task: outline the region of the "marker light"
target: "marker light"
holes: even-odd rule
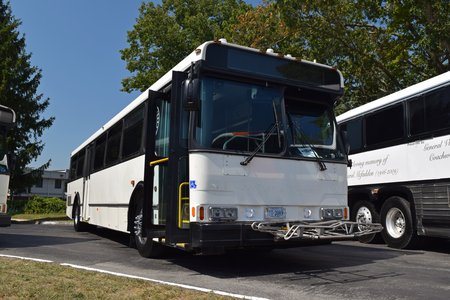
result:
[[[205,216],[204,208],[202,205],[199,209],[199,218],[202,222],[204,220]]]

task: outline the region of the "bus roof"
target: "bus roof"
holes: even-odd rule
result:
[[[447,72],[416,84],[399,91],[383,97],[360,106],[356,108],[350,110],[340,115],[336,118],[339,123],[347,120],[355,118],[367,112],[371,112],[401,101],[411,97],[433,89],[446,84],[450,84],[450,71]]]
[[[72,151],[71,156],[75,154],[93,141],[103,133],[124,117],[135,108],[145,101],[148,98],[149,90],[155,91],[159,91],[170,83],[172,78],[172,71],[178,71],[185,72],[191,65],[194,62],[205,59],[206,51],[203,50],[210,44],[218,43],[227,45],[228,46],[261,53],[261,50],[229,43],[224,38],[217,41],[208,41],[199,46],[180,62],[135,99],[86,140],[82,144]],[[286,59],[297,60],[303,63],[316,66],[335,70],[339,74],[340,80],[340,86],[343,90],[344,82],[341,72],[327,65],[322,64],[301,59],[301,60],[289,55],[284,56],[280,56]],[[275,53],[268,50],[265,54],[273,56],[280,57],[279,53]]]

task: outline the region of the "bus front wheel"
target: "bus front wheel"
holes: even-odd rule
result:
[[[403,198],[394,196],[387,199],[383,205],[381,211],[381,220],[383,227],[382,236],[384,240],[389,247],[400,249],[411,247],[417,239],[410,207],[410,203]]]
[[[134,212],[133,224],[132,231],[132,235],[133,241],[140,255],[147,258],[155,258],[159,257],[163,254],[164,246],[154,241],[149,237],[144,234],[145,229],[143,215],[143,193],[141,192],[138,197],[138,200],[135,207]]]
[[[370,202],[366,200],[356,202],[352,207],[351,216],[352,220],[357,222],[364,223],[380,223],[380,216],[377,210],[374,205]],[[382,241],[381,235],[378,233],[366,235],[359,237],[359,241],[362,243],[378,243]]]

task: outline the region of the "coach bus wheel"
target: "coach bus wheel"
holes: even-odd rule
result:
[[[371,202],[364,200],[358,202],[351,208],[351,220],[358,222],[365,223],[380,223],[380,217],[375,207]],[[378,233],[374,234],[366,235],[359,237],[359,241],[363,243],[378,243],[382,241],[381,235]]]
[[[134,211],[134,215],[132,233],[134,242],[138,251],[141,256],[148,258],[154,258],[159,257],[163,254],[164,246],[154,241],[149,237],[143,235],[145,229],[144,225],[143,212],[143,192],[142,195],[139,195],[139,199],[137,203]]]
[[[394,196],[387,199],[383,205],[381,212],[381,220],[383,227],[382,235],[384,240],[389,247],[401,249],[412,246],[417,239],[410,207],[410,203],[401,197]]]
[[[88,224],[81,221],[81,209],[80,205],[76,202],[73,207],[73,223],[75,231],[78,232],[86,231],[88,228]]]

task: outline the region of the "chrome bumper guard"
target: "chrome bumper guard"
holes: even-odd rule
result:
[[[305,222],[289,222],[285,223],[273,222],[254,222],[251,226],[253,230],[272,234],[277,239],[281,239],[288,240],[292,238],[331,240],[340,240],[349,239],[379,232],[384,228],[378,223],[364,223],[348,221],[332,220],[331,221]]]

